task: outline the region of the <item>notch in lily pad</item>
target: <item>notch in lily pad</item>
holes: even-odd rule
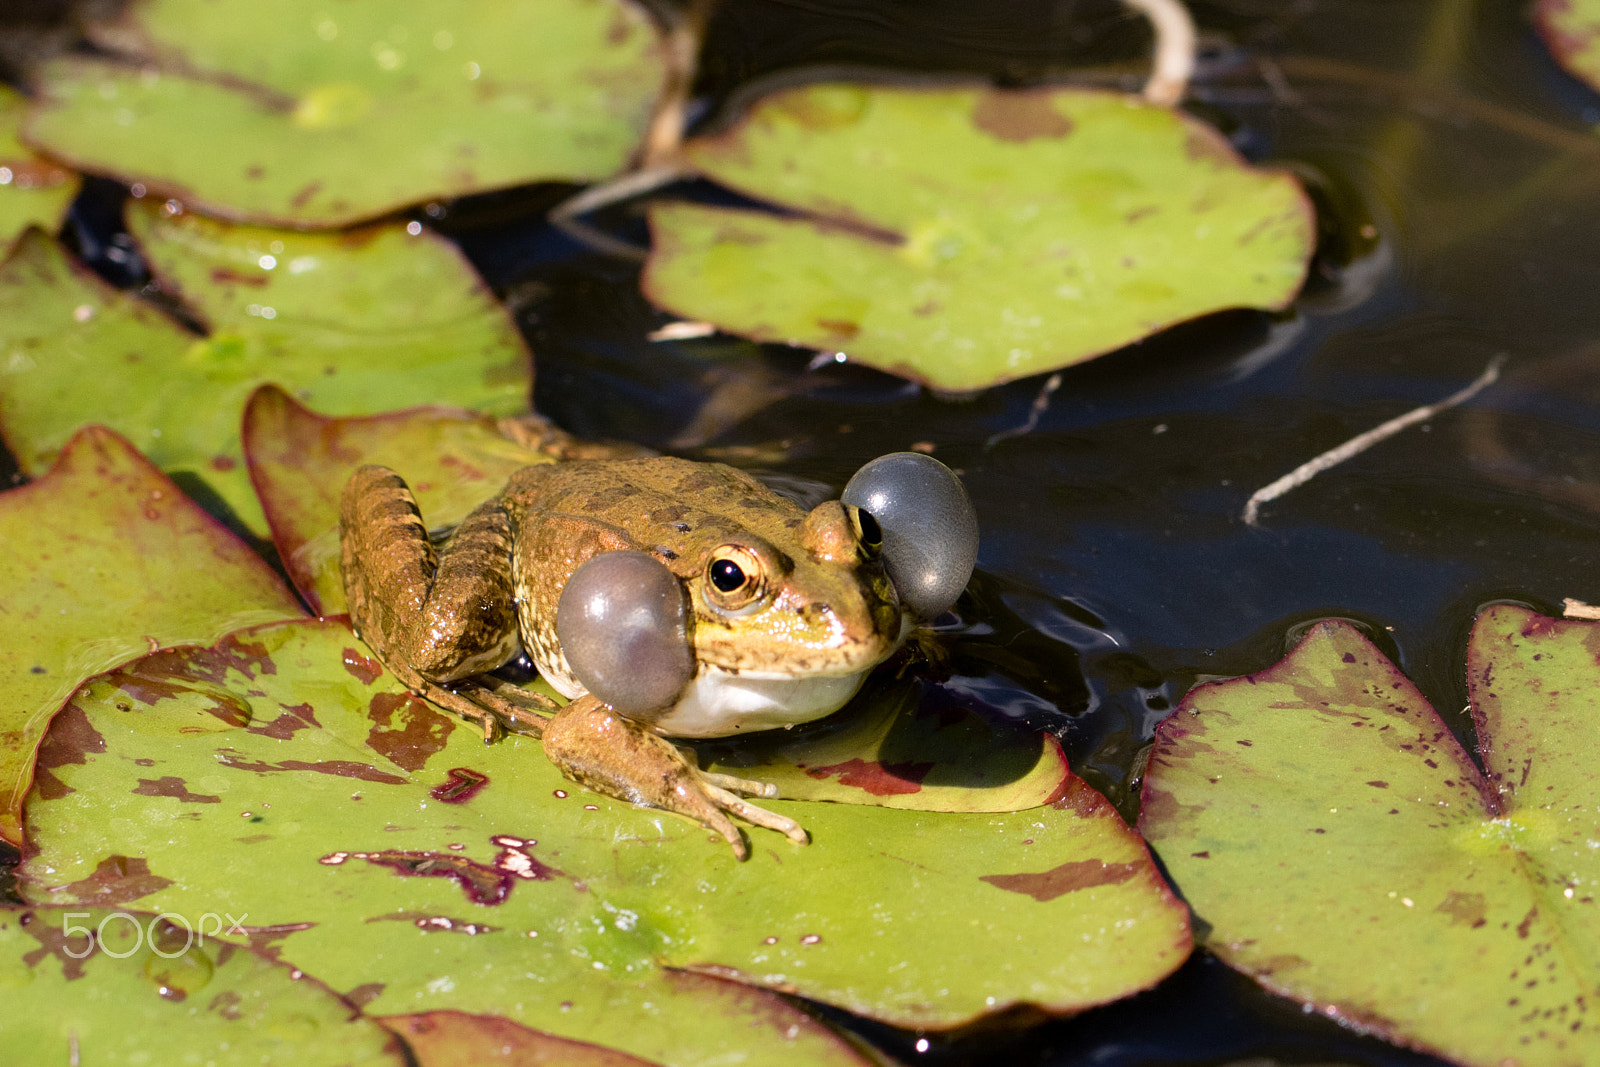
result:
[[[650,208],[653,245],[642,284],[652,301],[673,312],[752,339],[812,346],[950,391],[972,390],[1076,363],[1124,346],[1181,321],[1227,308],[1283,309],[1300,289],[1315,241],[1313,209],[1297,180],[1286,172],[1248,166],[1216,130],[1181,112],[1115,93],[1080,89],[907,88],[830,82],[788,89],[764,97],[725,132],[689,139],[682,147],[686,163],[704,176],[771,206],[766,210],[665,202]]]

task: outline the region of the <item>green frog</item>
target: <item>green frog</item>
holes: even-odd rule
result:
[[[915,619],[903,608],[882,556],[883,533],[869,511],[833,500],[807,510],[733,467],[668,458],[580,459],[523,469],[436,549],[406,483],[387,467],[362,466],[345,486],[341,510],[342,568],[352,625],[390,671],[411,689],[484,725],[486,741],[504,727],[539,735],[545,755],[568,777],[600,793],[686,815],[724,837],[741,860],[749,849],[730,815],[805,843],[808,834],[796,821],[748,802],[777,794],[769,784],[704,771],[672,739],[713,738],[813,721],[844,706],[871,670],[898,649]],[[638,671],[613,664],[610,703],[590,691],[564,650],[563,636],[575,627],[588,643],[606,644],[567,619],[579,612],[562,600],[569,578],[596,558],[615,553],[663,576],[650,595],[666,605],[664,628],[639,655]],[[515,656],[519,643],[553,687],[572,700],[548,717],[520,688],[481,676]],[[634,684],[653,669],[668,682]]]

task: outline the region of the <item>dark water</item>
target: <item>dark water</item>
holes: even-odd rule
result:
[[[1560,71],[1510,0],[1238,0],[1190,4],[1207,37],[1190,105],[1253,159],[1294,168],[1314,192],[1324,233],[1310,284],[1290,312],[1216,315],[1067,372],[1032,432],[990,440],[1023,424],[1043,382],[1032,378],[956,402],[850,364],[810,368],[810,353],[724,338],[652,345],[644,334],[665,321],[638,295],[635,267],[583,251],[542,222],[565,189],[525,189],[455,204],[429,223],[454,236],[518,313],[538,358],[537,407],[570,429],[840,485],[867,459],[923,441],[968,478],[984,531],[978,576],[950,636],[957,672],[939,698],[1058,732],[1076,768],[1131,817],[1137,810],[1137,771],[1154,727],[1199,677],[1245,673],[1271,664],[1308,620],[1335,615],[1360,621],[1470,745],[1462,656],[1475,608],[1506,597],[1555,613],[1564,595],[1600,602],[1594,559],[1600,496],[1600,204],[1600,97]],[[1138,85],[1146,35],[1141,23],[1111,2],[738,0],[713,19],[697,94],[707,119],[753,80],[820,64],[976,75],[1012,85],[1064,80],[1075,68],[1097,83]],[[905,1061],[946,1064],[1201,1065],[1264,1057],[1284,1062],[1431,1063],[1299,1012],[1201,954],[1158,989],[1120,1004],[1018,1033],[930,1041],[828,1013]],[[1307,458],[1393,416],[1461,389],[1497,355],[1507,358],[1501,381],[1471,403],[1365,453],[1266,507],[1259,529],[1239,519],[1247,496]],[[73,232],[108,277],[138,280],[115,242],[115,189],[96,185],[80,206]],[[602,214],[607,230],[642,236],[636,209]]]

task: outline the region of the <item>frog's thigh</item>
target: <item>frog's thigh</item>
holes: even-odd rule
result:
[[[516,627],[510,572],[511,521],[498,500],[489,501],[469,514],[436,557],[410,490],[395,472],[379,467],[364,467],[351,478],[341,504],[341,533],[347,597],[355,624],[386,660],[402,663],[433,682],[447,682],[489,670],[506,661],[516,650]]]

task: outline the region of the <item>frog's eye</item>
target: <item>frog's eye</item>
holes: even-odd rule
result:
[[[687,610],[682,585],[666,566],[647,552],[617,551],[600,554],[580,565],[569,578],[558,601],[556,620],[557,639],[573,675],[592,694],[621,714],[637,717],[672,705],[694,672],[687,629]]]
[[[859,542],[869,558],[877,556],[882,548],[883,534],[880,525],[871,513],[859,507],[848,507],[851,522]]]
[[[950,607],[966,587],[977,556],[978,538],[976,515],[962,483],[948,467],[929,456],[911,451],[881,456],[862,467],[849,481],[841,498],[852,514],[872,519],[880,532],[884,566],[903,604],[922,619],[932,619]],[[865,523],[857,519],[859,529],[865,530]]]
[[[715,549],[706,567],[707,597],[715,606],[728,611],[736,611],[757,601],[763,592],[763,569],[759,558],[747,548],[737,545],[725,545]]]

